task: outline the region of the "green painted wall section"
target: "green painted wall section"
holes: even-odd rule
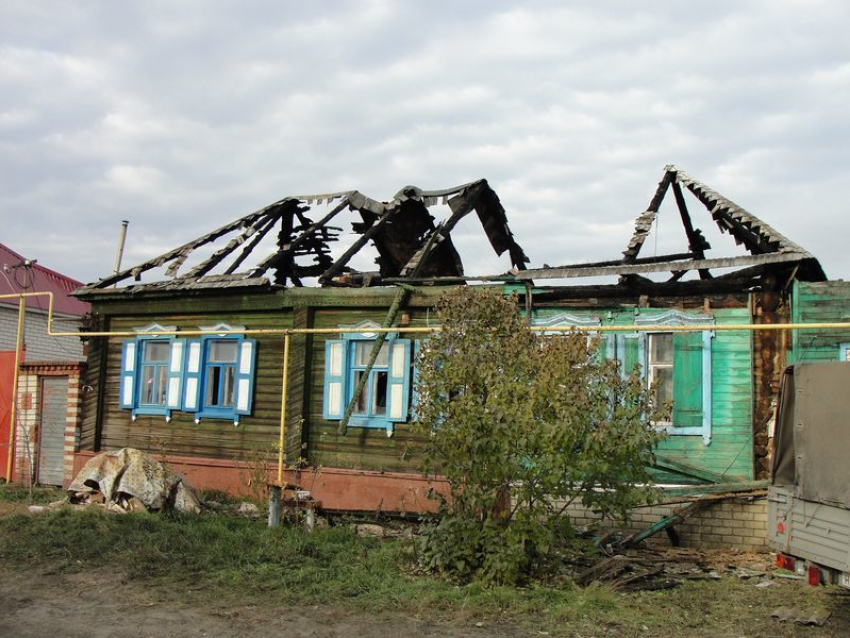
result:
[[[753,478],[752,404],[753,398],[751,332],[743,331],[717,331],[712,341],[712,441],[707,447],[699,435],[671,435],[659,446],[658,453],[686,464],[729,476]],[[535,318],[542,319],[566,313],[574,316],[600,318],[603,325],[632,325],[636,317],[633,310],[599,308],[594,310],[559,308],[536,311]],[[748,308],[714,309],[710,312],[718,324],[749,324]],[[662,482],[691,483],[695,480],[677,474],[659,471],[655,473],[656,480]],[[658,316],[668,310],[641,308],[639,312],[642,317]]]
[[[792,305],[792,323],[817,323],[846,322],[850,321],[850,282],[835,281],[813,283],[795,282]],[[792,351],[788,361],[792,363],[801,362],[836,361],[840,359],[841,344],[850,344],[850,330],[792,330]]]

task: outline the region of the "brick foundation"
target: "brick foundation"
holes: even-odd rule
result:
[[[696,513],[674,528],[679,534],[681,546],[706,549],[724,548],[760,552],[768,551],[766,540],[767,508],[766,497],[753,499],[743,498],[716,503]],[[675,504],[638,508],[632,511],[631,521],[622,527],[608,521],[600,526],[607,531],[617,529],[628,535],[641,531],[685,505]],[[586,526],[593,527],[600,525],[599,517],[591,511],[580,506],[571,506],[568,510],[576,527]],[[652,544],[671,546],[671,540],[662,532],[648,540]]]
[[[437,502],[428,498],[431,489],[446,490],[446,485],[443,481],[430,482],[419,474],[382,472],[324,467],[315,471],[311,468],[285,472],[284,480],[308,490],[317,501],[321,501],[323,508],[336,511],[348,511],[410,513],[432,512],[437,510]],[[196,457],[161,456],[153,454],[154,458],[164,462],[181,475],[194,487],[201,489],[217,489],[237,496],[258,497],[267,483],[276,479],[276,468],[269,467],[265,476],[249,463]],[[88,460],[97,455],[93,452],[79,452],[71,456],[75,475]],[[257,481],[263,482],[258,490]]]

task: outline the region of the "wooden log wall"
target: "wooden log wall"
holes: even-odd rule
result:
[[[119,386],[123,337],[102,338],[91,350],[88,383],[101,388],[102,404],[99,419],[95,392],[86,393],[81,449],[95,451],[131,447],[165,455],[193,456],[253,463],[274,462],[279,433],[283,338],[278,335],[257,335],[256,376],[252,414],[242,418],[238,427],[229,420],[206,418],[195,424],[194,414],[174,410],[168,423],[163,416],[139,415],[133,422],[130,410],[119,408]],[[127,331],[156,322],[162,325],[175,325],[182,330],[197,330],[202,325],[214,325],[222,322],[252,329],[276,329],[292,327],[292,310],[280,308],[279,301],[273,298],[273,305],[227,298],[220,300],[216,312],[204,311],[205,303],[193,304],[191,300],[137,304],[99,308],[110,313],[108,323],[110,331]],[[300,449],[300,431],[290,433],[290,448]],[[98,349],[104,349],[105,370],[98,370]],[[179,315],[173,311],[178,305],[182,307]]]
[[[788,350],[790,343],[788,333],[775,331],[755,331],[753,335],[753,385],[754,389],[753,408],[753,469],[754,477],[759,480],[769,478],[770,467],[769,424],[774,415],[782,371],[787,363]],[[787,297],[777,290],[752,293],[752,323],[765,324],[787,323],[790,319],[790,309]]]
[[[258,341],[254,412],[237,426],[226,420],[203,419],[196,425],[193,415],[174,410],[170,424],[163,417],[140,416],[133,423],[129,411],[118,407],[119,376],[122,337],[91,341],[87,384],[94,388],[84,396],[82,450],[113,449],[130,446],[157,453],[247,462],[262,454],[273,458],[279,434],[283,337],[259,336]],[[315,327],[336,328],[370,320],[381,325],[397,289],[302,289],[273,293],[232,296],[199,295],[187,298],[139,299],[98,304],[96,310],[109,330],[127,330],[154,322],[189,329],[221,322],[253,328]],[[350,427],[345,435],[337,434],[338,422],[322,420],[325,341],[336,336],[332,335],[293,335],[291,343],[285,450],[290,465],[302,458],[315,467],[330,467],[380,471],[418,471],[423,441],[407,423],[396,424],[394,436],[387,438],[385,430]],[[663,446],[664,453],[683,462],[730,475],[751,477],[753,444],[753,342],[749,331],[717,333],[713,348],[713,440],[707,447],[698,436],[671,436]],[[672,307],[695,311],[709,308],[718,323],[750,322],[746,295],[725,295],[706,300],[705,296],[658,300],[639,299],[607,300],[592,307],[595,314],[606,314],[609,309],[626,323],[634,321],[634,302],[641,303],[643,313],[661,312]],[[434,325],[433,304],[446,289],[429,289],[415,294],[404,311],[411,327]],[[542,313],[588,312],[590,299],[547,301]],[[645,307],[658,301],[659,308]],[[102,415],[98,419],[98,396]]]

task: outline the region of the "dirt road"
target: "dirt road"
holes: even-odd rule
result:
[[[195,597],[191,593],[175,593],[174,600],[163,602],[140,586],[123,582],[119,576],[104,571],[63,575],[33,571],[25,573],[13,572],[0,568],[0,638],[253,638],[257,637],[370,638],[402,636],[415,638],[476,636],[505,638],[534,635],[516,628],[502,625],[458,627],[431,623],[401,616],[359,616],[331,608],[268,608],[229,605]]]

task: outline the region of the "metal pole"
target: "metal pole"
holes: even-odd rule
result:
[[[129,220],[122,220],[122,225],[120,233],[117,253],[114,270],[114,275],[119,273],[123,255],[126,238],[127,230],[129,224]]]
[[[279,444],[278,463],[277,486],[280,487],[283,485],[283,475],[285,456],[285,435],[286,419],[287,397],[288,365],[290,345],[290,333],[285,331],[284,336],[283,369],[282,374],[281,408],[280,413],[280,423]]]
[[[13,373],[13,384],[11,400],[9,444],[7,459],[6,476],[7,482],[11,483],[13,479],[13,459],[15,455],[15,449],[17,426],[17,410],[19,375],[19,370],[21,359],[25,318],[26,300],[22,294],[19,301],[14,370]]]

